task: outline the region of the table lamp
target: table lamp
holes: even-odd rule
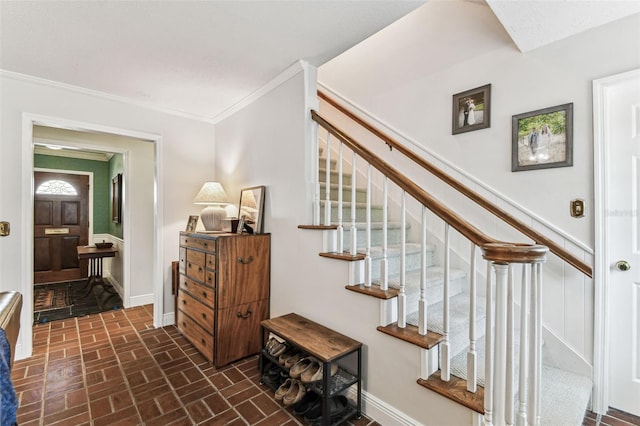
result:
[[[200,217],[204,226],[206,231],[221,231],[223,227],[223,220],[227,217],[226,210],[222,207],[228,204],[228,197],[222,186],[219,182],[205,182],[192,203],[208,206],[200,212]]]

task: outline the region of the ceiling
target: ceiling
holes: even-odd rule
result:
[[[209,1],[180,0],[176,1],[124,1],[0,0],[0,69],[7,75],[26,75],[99,92],[180,115],[214,122],[233,107],[301,60],[319,66],[422,5],[427,1],[369,0]],[[490,7],[518,48],[524,52],[590,28],[640,11],[640,1],[485,0],[430,0],[435,1],[466,1]],[[425,40],[425,51],[430,44]]]

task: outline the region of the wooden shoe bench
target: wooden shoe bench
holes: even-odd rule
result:
[[[294,313],[262,321],[263,342],[267,342],[270,334],[274,335],[285,341],[292,347],[312,356],[323,364],[323,380],[307,384],[308,391],[316,392],[322,399],[323,409],[323,425],[339,424],[355,415],[356,419],[361,417],[361,401],[362,387],[361,372],[362,356],[361,352],[362,343],[341,334]],[[329,411],[329,399],[343,392],[354,385],[357,387],[356,406],[349,406],[345,412],[338,418],[331,418]],[[265,374],[269,361],[286,371],[289,370],[278,362],[277,357],[271,356],[265,346],[261,352],[260,363],[261,375]],[[330,375],[332,363],[336,363],[340,360],[349,361],[353,364],[353,360],[346,357],[358,359],[354,373],[343,365],[339,365],[338,371],[334,376]]]

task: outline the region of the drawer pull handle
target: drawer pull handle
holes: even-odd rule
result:
[[[204,246],[204,247],[208,247],[208,245],[205,241]]]
[[[186,325],[186,322],[183,321],[182,323],[183,327],[186,327],[187,323]]]
[[[206,298],[207,297],[207,293],[206,292],[202,292],[203,297]]]
[[[243,257],[238,257],[237,262],[245,265],[251,263],[254,259],[254,257],[253,256],[249,256],[249,258],[245,260]]]
[[[207,317],[206,313],[203,313],[201,314],[203,318],[204,319],[208,318]]]
[[[250,308],[244,316],[241,312],[237,312],[237,317],[245,319],[247,319],[251,316],[252,312],[252,311]]]
[[[205,339],[201,339],[201,342],[204,346],[206,344]]]

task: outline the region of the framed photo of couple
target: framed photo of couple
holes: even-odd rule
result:
[[[456,134],[488,128],[490,127],[491,87],[491,83],[483,86],[472,89],[459,93],[453,95],[452,126],[452,134]]]
[[[512,172],[519,171],[563,167],[569,167],[573,165],[573,103],[568,103],[512,116]]]

